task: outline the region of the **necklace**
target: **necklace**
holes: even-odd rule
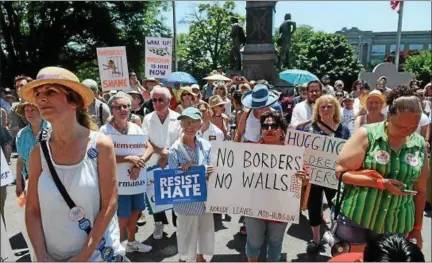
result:
[[[118,131],[122,134],[124,135],[128,134],[128,125],[126,122],[126,128],[123,129],[118,126],[114,120],[114,118],[111,122],[111,123],[117,131]]]

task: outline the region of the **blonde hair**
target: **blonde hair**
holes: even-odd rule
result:
[[[210,117],[212,117],[214,113],[209,104],[205,102],[201,102],[197,104],[196,107],[199,111],[199,108],[203,105],[206,109],[210,115]]]
[[[219,83],[218,85],[214,86],[213,91],[213,95],[217,95],[216,90],[219,88],[223,88],[223,96],[225,96],[226,97],[228,93],[227,88],[224,84]]]
[[[313,108],[312,121],[312,122],[316,122],[320,120],[319,111],[319,109],[320,105],[326,102],[331,104],[333,106],[334,110],[333,121],[336,123],[341,123],[342,119],[341,114],[341,108],[338,100],[332,95],[324,95],[319,98],[316,101]]]

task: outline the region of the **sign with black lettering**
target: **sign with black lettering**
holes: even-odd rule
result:
[[[305,150],[304,160],[311,177],[310,179],[310,183],[334,189],[337,189],[338,180],[336,179],[335,172],[337,158],[346,140],[333,137],[293,130],[288,130],[285,140],[285,144],[304,148]]]
[[[131,178],[131,170],[134,165],[128,162],[122,163],[117,163],[118,189],[118,195],[132,195],[136,194],[145,193],[146,189],[146,169],[141,169],[138,178]],[[144,155],[147,138],[147,136],[143,135],[117,135],[109,134],[113,141],[115,150],[116,156],[140,156]]]
[[[0,149],[1,155],[1,164],[0,172],[1,178],[1,186],[4,186],[10,184],[14,181],[14,178],[10,170],[9,166],[3,153],[3,151],[4,150]]]
[[[208,193],[206,205],[207,212],[216,213],[234,214],[276,221],[298,223],[300,211],[301,180],[294,176],[296,170],[302,169],[304,149],[299,147],[279,145],[270,145],[243,143],[220,142],[214,141],[212,145],[212,164],[216,169],[210,177],[208,184]]]

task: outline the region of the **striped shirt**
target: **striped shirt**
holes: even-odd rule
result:
[[[408,233],[413,229],[415,218],[415,209],[414,196],[410,195],[397,196],[392,194],[386,190],[382,190],[375,188],[350,185],[343,185],[346,189],[346,194],[341,209],[341,213],[348,218],[366,228],[378,233],[392,232],[393,233]],[[368,148],[361,169],[370,169],[379,172],[384,178],[397,180],[402,182],[407,185],[406,190],[413,190],[414,185],[421,175],[421,171],[423,166],[425,145],[424,140],[420,135],[414,133],[407,137],[406,143],[402,146],[398,152],[394,152],[389,145],[387,136],[385,132],[385,122],[364,125],[368,135]]]
[[[196,148],[194,149],[184,144],[183,145],[194,165],[211,165],[211,144],[207,141],[201,138],[196,138]],[[175,169],[180,167],[188,162],[188,158],[184,154],[180,147],[181,139],[179,139],[170,147],[168,155],[168,165],[170,169]],[[177,214],[184,215],[203,215],[206,210],[204,202],[193,202],[189,203],[174,204],[173,209]]]

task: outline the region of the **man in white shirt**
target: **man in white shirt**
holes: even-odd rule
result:
[[[155,86],[150,95],[153,103],[154,111],[144,117],[142,127],[144,132],[148,137],[148,142],[151,146],[146,149],[153,149],[154,153],[153,154],[147,163],[147,166],[151,166],[157,163],[163,168],[167,167],[168,157],[167,159],[168,149],[182,134],[180,123],[177,119],[180,115],[176,112],[169,109],[170,104],[171,94],[166,87]],[[153,215],[155,223],[155,227],[153,235],[153,239],[161,239],[163,236],[163,232],[164,224],[169,224],[164,211]],[[173,211],[172,213],[173,217],[173,224],[176,225],[176,217]]]
[[[315,80],[308,83],[307,88],[307,99],[295,105],[292,115],[290,126],[291,128],[295,129],[298,127],[303,127],[311,122],[312,114],[312,109],[313,105],[318,98],[322,95],[322,91],[323,87],[320,81]]]
[[[334,95],[335,91],[334,87],[330,85],[331,79],[330,81],[330,76],[326,74],[326,75],[323,76],[321,80],[323,85],[322,92],[322,94],[327,94]]]

